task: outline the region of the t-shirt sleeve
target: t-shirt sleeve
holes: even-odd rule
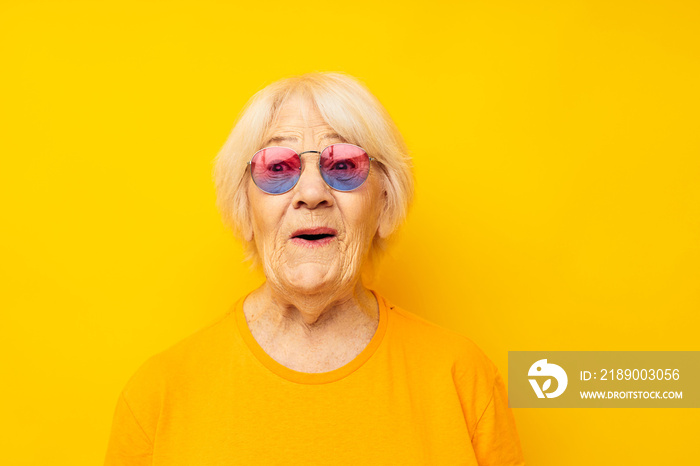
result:
[[[506,387],[500,373],[496,370],[491,398],[477,422],[472,438],[472,444],[479,466],[521,466],[525,465],[513,414],[508,405]]]
[[[139,422],[136,418],[123,393],[120,393],[115,410],[104,466],[144,466],[152,464],[152,443]]]
[[[114,413],[104,466],[143,466],[152,464],[153,442],[159,419],[164,390],[164,386],[161,368],[157,357],[151,357],[134,373],[121,392]]]
[[[467,338],[460,350],[459,356],[455,362],[454,373],[456,387],[470,438],[472,448],[479,466],[524,466],[524,460],[512,410],[508,406],[506,387],[498,369],[479,347]]]

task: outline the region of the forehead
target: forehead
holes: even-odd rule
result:
[[[313,138],[320,144],[330,144],[334,142],[348,142],[329,125],[323,118],[315,103],[310,98],[298,95],[290,95],[282,104],[278,110],[271,124],[265,132],[260,148],[272,145],[282,145],[291,147],[302,142],[308,129],[312,130]]]
[[[294,94],[285,100],[278,111],[275,119],[272,124],[270,129],[273,130],[278,127],[289,126],[309,126],[313,127],[320,126],[329,126],[322,116],[316,105],[310,98],[302,96],[298,94]]]

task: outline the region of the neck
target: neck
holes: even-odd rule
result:
[[[266,329],[267,334],[294,335],[311,341],[333,335],[351,334],[359,328],[374,324],[379,320],[378,304],[372,292],[363,285],[360,279],[354,285],[344,290],[334,290],[329,293],[308,294],[286,289],[279,289],[266,281],[250,295],[246,302],[247,311],[244,309],[248,323]]]

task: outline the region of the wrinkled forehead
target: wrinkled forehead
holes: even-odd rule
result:
[[[357,117],[353,118],[353,112],[344,108],[340,100],[327,95],[320,95],[321,100],[318,104],[310,91],[295,89],[275,103],[268,126],[264,130],[258,149],[271,144],[271,140],[275,139],[279,136],[292,135],[298,137],[305,128],[312,128],[315,135],[320,138],[327,138],[331,136],[334,140],[362,146],[362,142],[367,138],[362,138],[363,133],[357,123]],[[325,117],[320,108],[325,108],[327,113]]]
[[[311,97],[300,92],[294,92],[287,96],[280,102],[276,111],[272,118],[271,127],[281,124],[288,123],[296,123],[314,126],[324,124],[328,124],[323,118],[319,110],[317,105]]]

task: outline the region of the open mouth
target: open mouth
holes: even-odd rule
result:
[[[315,227],[317,228],[312,228],[297,230],[290,239],[292,243],[302,247],[313,248],[320,247],[328,244],[335,240],[337,233],[335,229],[324,227]]]
[[[300,238],[305,240],[312,241],[320,240],[324,238],[332,237],[335,235],[327,234],[304,234],[300,235],[294,236],[294,238]]]

